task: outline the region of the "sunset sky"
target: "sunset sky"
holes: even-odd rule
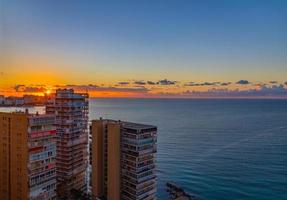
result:
[[[287,1],[281,0],[264,1],[246,0],[221,0],[215,1],[197,0],[146,0],[138,1],[56,0],[0,0],[0,94],[7,95],[40,94],[60,88],[68,87],[80,91],[87,91],[94,97],[203,97],[287,97]]]

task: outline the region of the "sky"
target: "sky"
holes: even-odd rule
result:
[[[29,94],[41,94],[65,87],[73,88],[78,91],[88,91],[93,97],[137,97],[158,98],[227,97],[263,97],[278,98],[287,97],[287,1],[281,0],[214,0],[146,0],[136,1],[58,0],[0,0],[0,93],[7,96]]]

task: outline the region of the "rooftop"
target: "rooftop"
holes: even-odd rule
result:
[[[153,125],[143,124],[131,122],[124,121],[118,120],[108,119],[104,119],[100,118],[99,121],[104,121],[112,123],[120,123],[122,124],[124,128],[135,129],[140,130],[144,129],[148,129],[157,128],[157,127]]]
[[[122,122],[123,127],[133,129],[137,129],[141,130],[142,129],[146,129],[157,128],[157,127],[152,125],[142,124],[130,122]]]
[[[13,115],[26,115],[30,117],[37,118],[50,117],[54,117],[54,115],[48,114],[39,114],[38,112],[34,113],[29,113],[28,109],[24,110],[26,111],[18,110],[17,110],[9,112],[0,112],[0,114],[4,114],[8,115],[6,114]]]

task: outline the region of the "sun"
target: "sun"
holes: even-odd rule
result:
[[[47,95],[51,94],[51,90],[47,90],[46,93]]]

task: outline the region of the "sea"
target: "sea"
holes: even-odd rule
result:
[[[157,154],[157,172],[158,186],[157,199],[162,200],[167,200],[166,183],[171,182],[175,183],[196,199],[203,200],[287,200],[287,100],[265,99],[165,99],[90,99],[89,112],[90,119],[96,119],[100,117],[156,125],[158,129]],[[43,107],[29,107],[31,111],[45,112]],[[0,108],[0,111],[9,111],[21,108]]]

